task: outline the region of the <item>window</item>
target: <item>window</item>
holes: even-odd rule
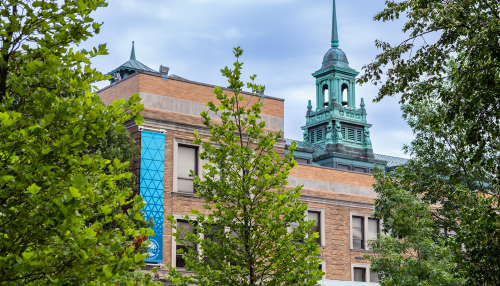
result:
[[[378,219],[370,218],[369,214],[357,213],[351,213],[351,249],[374,250],[369,246],[369,242],[377,240],[379,238],[380,228],[380,222]]]
[[[302,164],[309,164],[309,159],[300,158],[296,157],[293,158],[295,159],[297,163]]]
[[[368,236],[367,238],[369,242],[377,240],[379,236],[379,221],[378,219],[368,218]],[[373,250],[372,246],[368,248],[371,250]]]
[[[177,222],[177,226],[179,229],[183,227],[183,228],[180,232],[179,240],[182,242],[176,243],[176,267],[184,268],[186,264],[184,257],[189,251],[189,249],[196,251],[197,249],[196,245],[190,242],[186,244],[185,242],[186,234],[189,233],[196,234],[194,226],[189,223],[188,221],[182,220],[178,220]],[[183,249],[183,253],[177,253],[178,249]]]
[[[341,131],[346,141],[354,142],[355,143],[362,144],[363,142],[362,138],[363,134],[363,133],[362,129],[356,128],[348,128],[344,126],[342,126],[341,129]]]
[[[355,130],[353,129],[348,128],[347,131],[347,135],[346,137],[348,141],[355,141]]]
[[[348,170],[350,169],[348,165],[346,165],[338,164],[337,167],[338,169],[343,170]]]
[[[379,275],[378,273],[370,272],[370,282],[379,282]]]
[[[352,217],[352,240],[353,248],[362,249],[364,249],[364,218],[362,217]]]
[[[364,168],[358,167],[354,167],[354,170],[355,172],[364,173],[366,172],[366,169]]]
[[[362,130],[360,129],[356,129],[356,143],[360,143],[361,145],[362,141]]]
[[[189,176],[192,169],[195,175],[198,175],[197,164],[198,159],[197,152],[197,147],[193,147],[189,146],[180,145],[178,146],[177,169],[177,190],[180,192],[189,192],[191,193],[195,191],[193,182],[194,178]]]
[[[354,274],[353,281],[362,282],[367,282],[366,279],[366,268],[361,268],[355,267],[353,273],[354,271]]]
[[[326,127],[322,127],[324,128],[320,128],[312,130],[311,129],[309,136],[310,134],[310,143],[317,143],[323,141],[324,135],[324,133],[326,129]]]
[[[361,282],[379,282],[379,274],[370,271],[370,264],[351,264],[351,279],[352,281]]]
[[[311,233],[318,233],[319,235],[319,237],[317,239],[317,243],[322,246],[321,241],[322,243],[321,236],[321,227],[320,229],[321,221],[321,212],[315,211],[308,211],[307,219],[310,220],[315,220],[313,228],[311,229]]]

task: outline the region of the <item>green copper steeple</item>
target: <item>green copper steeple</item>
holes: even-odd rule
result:
[[[336,0],[333,0],[331,46],[324,56],[321,68],[312,74],[316,81],[316,105],[312,106],[309,100],[306,116],[306,125],[302,127],[304,131],[304,141],[308,143],[325,149],[330,155],[329,160],[325,157],[321,163],[329,164],[333,157],[342,154],[359,158],[364,157],[365,159],[373,157],[373,153],[369,131],[371,124],[367,123],[365,105],[362,99],[359,109],[356,105],[355,91],[357,71],[350,67],[346,54],[339,47],[336,7]],[[351,160],[350,164],[358,159],[353,161],[344,156],[344,164]]]
[[[134,45],[134,41],[132,41],[132,49],[130,59],[132,60],[136,60],[135,51]]]
[[[159,73],[140,62],[136,60],[134,41],[132,43],[132,48],[130,56],[130,59],[125,63],[120,66],[107,74],[110,75],[114,75],[115,73],[119,73],[122,80],[129,76],[137,72],[142,71],[153,73]],[[112,84],[115,80],[113,77],[110,81]]]
[[[336,9],[336,4],[335,0],[333,0],[333,9],[332,28],[332,32],[331,47],[337,47],[339,46],[338,33],[337,28]]]

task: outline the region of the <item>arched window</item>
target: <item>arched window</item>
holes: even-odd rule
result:
[[[328,85],[325,84],[323,87],[323,90],[324,102],[323,106],[328,106],[329,102],[329,92]]]
[[[347,105],[348,99],[348,85],[344,83],[343,85],[342,83],[342,104],[343,106]]]

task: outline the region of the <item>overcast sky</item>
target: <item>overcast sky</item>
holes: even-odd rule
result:
[[[320,68],[323,56],[330,47],[332,0],[118,0],[110,0],[109,6],[99,10],[93,15],[97,22],[104,22],[101,33],[84,44],[85,48],[106,42],[110,56],[95,58],[93,65],[101,71],[107,73],[127,61],[130,56],[131,42],[135,40],[136,58],[156,71],[161,64],[171,67],[170,72],[191,80],[217,85],[227,86],[225,79],[221,76],[220,69],[235,62],[231,49],[236,46],[243,47],[244,79],[253,74],[258,74],[256,82],[266,86],[266,95],[285,99],[285,138],[302,140],[301,126],[305,125],[306,106],[309,99],[315,102],[315,79],[310,75]],[[351,67],[361,72],[364,65],[370,63],[379,52],[374,43],[376,39],[398,44],[405,36],[401,30],[404,22],[400,20],[386,23],[373,21],[373,16],[384,8],[384,0],[337,0],[337,11],[340,48],[346,53]],[[412,132],[403,120],[397,98],[387,98],[378,103],[371,102],[377,93],[377,87],[370,84],[356,87],[356,99],[358,108],[362,96],[365,100],[369,123],[373,124],[371,135],[374,152],[387,155],[406,157],[402,151],[403,145],[410,143],[413,138]],[[107,85],[101,82],[100,87]]]

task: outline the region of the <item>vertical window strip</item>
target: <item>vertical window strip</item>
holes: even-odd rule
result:
[[[347,139],[350,141],[355,141],[355,130],[353,129],[348,128],[347,131],[348,135]]]
[[[356,132],[356,143],[362,143],[362,131],[361,129],[357,129]]]

